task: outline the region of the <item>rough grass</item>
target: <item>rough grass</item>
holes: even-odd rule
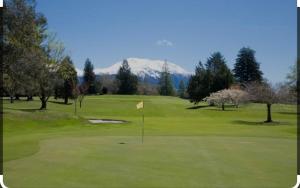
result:
[[[4,174],[5,182],[9,187],[143,187],[261,187],[290,187],[295,183],[296,177],[296,107],[289,105],[274,105],[272,110],[275,123],[270,124],[262,123],[266,118],[266,106],[262,104],[250,104],[244,105],[237,109],[231,106],[227,106],[225,111],[201,104],[197,107],[192,106],[188,101],[172,97],[146,96],[107,96],[90,96],[85,98],[82,109],[78,109],[78,115],[74,116],[74,105],[63,105],[59,101],[52,100],[48,104],[48,111],[41,111],[37,110],[40,104],[38,100],[30,102],[18,101],[12,104],[4,100]],[[142,99],[145,103],[145,142],[141,145],[141,112],[136,110],[134,105]],[[125,124],[90,124],[87,119],[117,119],[129,121]]]

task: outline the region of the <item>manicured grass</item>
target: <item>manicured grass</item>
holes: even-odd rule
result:
[[[237,109],[228,105],[225,112],[215,107],[208,107],[203,103],[199,107],[192,109],[193,105],[187,101],[173,97],[145,96],[90,96],[85,98],[83,108],[79,109],[76,117],[74,113],[74,105],[65,105],[58,103],[53,99],[49,102],[47,111],[38,111],[40,104],[38,100],[30,102],[22,101],[16,101],[13,105],[4,100],[4,175],[5,183],[10,187],[139,187],[262,187],[290,187],[295,184],[296,176],[296,107],[289,105],[274,105],[272,110],[275,123],[271,124],[262,123],[266,118],[266,107],[262,104],[250,104],[244,105]],[[141,113],[135,109],[135,104],[143,99],[145,103],[145,135],[144,144],[141,144]],[[125,124],[90,124],[87,120],[93,118],[119,119],[129,121]]]

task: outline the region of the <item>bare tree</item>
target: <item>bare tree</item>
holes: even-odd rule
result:
[[[297,92],[296,90],[291,88],[287,83],[280,83],[276,85],[276,91],[278,98],[278,102],[279,102],[283,104],[296,104],[297,102]]]
[[[85,96],[88,91],[89,86],[87,86],[89,85],[84,83],[82,84],[77,86],[76,88],[78,95],[78,99],[80,104],[80,108],[82,107],[82,103]]]
[[[59,67],[59,63],[64,59],[65,55],[64,50],[65,52],[65,49],[62,43],[56,39],[56,37],[54,34],[50,33],[47,37],[43,50],[38,50],[41,52],[39,53],[36,52],[37,56],[37,60],[36,77],[38,80],[39,91],[38,93],[42,104],[40,109],[46,109],[47,105],[47,102],[53,92],[56,81],[58,79],[58,75],[57,72]]]
[[[254,82],[247,84],[246,85],[246,90],[249,94],[250,99],[255,102],[258,102],[266,104],[267,108],[267,119],[265,122],[267,123],[272,122],[271,110],[272,104],[277,103],[278,101],[278,96],[276,92],[276,90],[271,84],[266,81],[262,83]]]

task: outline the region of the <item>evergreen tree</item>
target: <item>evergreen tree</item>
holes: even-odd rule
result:
[[[292,66],[290,67],[290,71],[287,75],[286,77],[287,81],[287,85],[294,91],[297,91],[297,64],[300,65],[300,60],[298,60],[297,63],[296,63]]]
[[[185,85],[183,80],[181,80],[179,84],[178,95],[179,93],[180,98],[185,98],[185,89],[186,91]]]
[[[84,85],[85,83],[88,87],[88,89],[87,93],[90,94],[94,94],[96,93],[95,84],[96,76],[94,72],[94,68],[93,65],[89,59],[87,59],[85,63],[84,70],[84,77],[83,75]]]
[[[202,99],[209,95],[210,93],[209,88],[210,90],[209,76],[208,72],[200,61],[198,65],[195,70],[195,74],[191,76],[188,83],[187,92],[189,96],[191,102],[192,102],[195,104],[199,103]]]
[[[61,63],[59,67],[58,72],[60,77],[63,81],[62,92],[63,90],[64,103],[67,104],[68,104],[68,98],[73,96],[72,95],[73,91],[77,84],[77,73],[74,66],[72,61],[70,57],[68,56],[66,56]]]
[[[118,87],[118,93],[121,94],[134,94],[137,92],[138,78],[133,74],[132,73],[129,65],[127,60],[124,60],[116,76],[116,79]]]
[[[255,51],[250,48],[242,47],[244,48],[241,48],[237,56],[236,62],[233,70],[235,79],[239,82],[244,84],[256,81],[257,82],[261,82],[263,73],[262,72],[260,69],[260,65],[259,64],[256,60],[255,55]]]
[[[159,95],[170,96],[174,95],[174,90],[171,79],[171,76],[169,72],[167,63],[165,62],[163,66],[162,71],[160,77],[159,86],[160,84],[159,88],[159,92],[161,94]]]
[[[224,58],[220,52],[214,52],[208,59],[206,65],[207,74],[208,78],[209,88],[208,88],[210,93],[215,92],[220,90],[229,88],[230,86],[233,82],[233,76],[229,68],[227,67],[225,58]]]
[[[209,95],[209,94],[220,90],[229,88],[233,81],[233,77],[231,72],[229,68],[227,67],[226,62],[223,56],[218,52],[211,55],[208,59],[204,67],[200,61],[195,70],[195,74],[190,77],[189,82],[187,89],[188,94],[191,102],[196,104]]]

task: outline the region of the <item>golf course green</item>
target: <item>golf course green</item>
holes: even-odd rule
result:
[[[241,107],[226,106],[224,111],[216,107],[208,106],[204,103],[195,106],[187,100],[180,99],[175,97],[102,95],[103,96],[85,96],[82,108],[77,107],[77,115],[74,114],[74,104],[65,105],[61,100],[49,99],[47,110],[39,111],[40,101],[36,97],[34,101],[28,102],[24,100],[16,101],[12,104],[8,100],[4,100],[4,181],[7,186],[13,188],[44,188],[61,187],[65,188],[108,187],[123,187],[127,188],[160,187],[165,188],[184,187],[258,188],[279,188],[292,187],[296,181],[296,106],[276,104],[272,106],[272,114],[274,122],[269,124],[263,123],[266,118],[266,105],[253,103],[241,105]],[[144,143],[141,142],[141,124],[142,120],[141,111],[136,109],[136,104],[144,99],[145,129]],[[88,119],[109,119],[124,120],[128,122],[121,124],[91,124]]]

